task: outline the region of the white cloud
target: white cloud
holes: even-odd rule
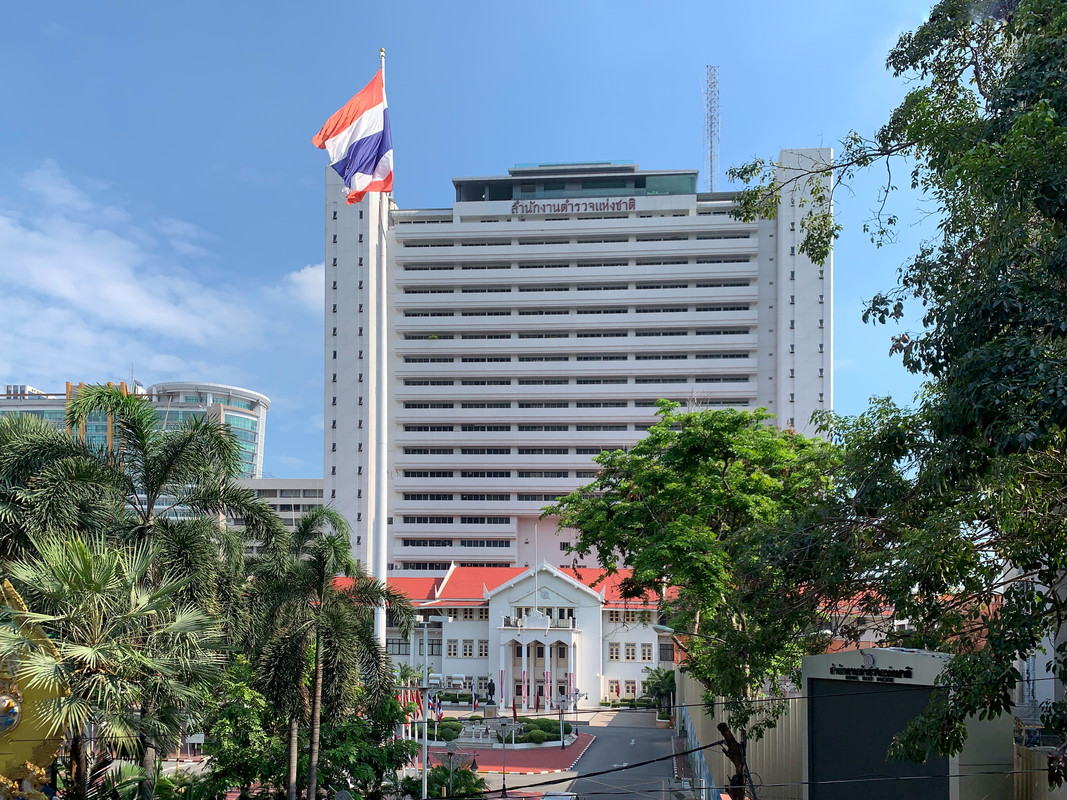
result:
[[[214,362],[251,347],[266,331],[264,318],[224,285],[203,283],[161,254],[150,229],[166,237],[175,250],[213,238],[193,224],[170,218],[138,225],[125,209],[94,200],[104,186],[71,181],[54,162],[47,162],[19,179],[25,196],[0,208],[0,281],[5,289],[0,304],[0,382],[31,382],[53,391],[64,380],[97,380],[128,377],[132,361],[137,372],[149,371],[151,380],[176,377],[210,379],[223,371],[240,372]]]
[[[300,306],[315,313],[322,313],[324,309],[325,285],[325,275],[324,263],[309,265],[285,275],[278,289],[287,300],[294,301]]]
[[[200,258],[214,256],[213,252],[201,243],[214,240],[216,237],[195,224],[187,221],[174,218],[163,218],[158,221],[155,226],[158,231],[167,238],[169,243],[176,253],[185,256]]]

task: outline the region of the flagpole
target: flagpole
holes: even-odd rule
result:
[[[376,469],[374,498],[373,563],[371,567],[375,578],[384,583],[387,579],[388,528],[387,523],[388,506],[389,444],[389,401],[388,382],[389,370],[387,340],[388,316],[386,307],[387,289],[387,254],[386,250],[388,203],[385,194],[377,192],[379,239],[376,249],[374,293],[375,321],[375,389],[375,463]],[[374,611],[374,631],[380,645],[385,646],[387,618],[385,606],[377,605]],[[380,47],[380,66],[384,88],[385,49]]]

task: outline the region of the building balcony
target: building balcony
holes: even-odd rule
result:
[[[576,618],[569,618],[561,620],[550,620],[546,617],[539,622],[528,617],[504,616],[499,629],[506,630],[521,629],[538,630],[546,630],[550,629],[580,631]]]

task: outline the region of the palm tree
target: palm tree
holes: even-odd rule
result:
[[[674,670],[660,667],[649,669],[644,684],[645,693],[657,702],[657,709],[663,710],[665,701],[669,700],[675,690],[675,675]]]
[[[160,553],[159,546],[146,541],[120,548],[101,534],[57,535],[38,538],[33,553],[6,566],[11,581],[25,597],[31,611],[0,606],[0,657],[17,656],[31,684],[54,691],[64,686],[70,689],[44,704],[43,710],[56,732],[65,728],[71,737],[71,798],[85,800],[90,767],[84,732],[91,722],[104,744],[124,754],[142,754],[147,747],[176,742],[183,725],[223,666],[223,641],[218,623],[200,609],[181,601],[189,577],[177,578],[154,567]],[[27,633],[31,625],[38,625],[49,638],[46,644]],[[141,779],[141,796],[151,796],[151,779]],[[155,775],[155,758],[147,771],[143,775]]]
[[[373,700],[387,696],[393,685],[391,663],[373,634],[373,608],[387,605],[404,630],[410,629],[413,611],[406,597],[367,575],[351,555],[348,524],[339,513],[324,505],[303,514],[292,533],[276,530],[265,543],[264,555],[255,568],[261,638],[254,648],[260,689],[290,717],[289,740],[288,798],[296,800],[297,738],[302,709],[307,707],[309,726],[308,799],[316,797],[320,731],[324,700],[328,716],[334,718],[354,707],[360,684]],[[294,676],[304,676],[303,664],[311,662],[310,689],[302,679],[294,687]]]
[[[166,575],[179,574],[187,578],[176,587],[178,601],[231,622],[235,599],[243,580],[243,537],[222,524],[227,513],[243,518],[249,534],[260,536],[279,523],[267,505],[257,502],[252,491],[239,487],[240,453],[237,440],[227,425],[203,418],[186,419],[178,426],[162,429],[154,407],[145,399],[111,386],[88,386],[68,404],[66,422],[69,431],[79,431],[91,417],[106,416],[115,432],[114,447],[94,446],[36,420],[18,419],[0,426],[0,534],[5,527],[21,537],[19,548],[38,531],[100,531],[119,547],[136,547],[151,541],[155,558],[148,575],[149,580],[162,581]],[[148,726],[140,727],[144,774],[154,774],[158,748]],[[154,694],[144,696],[140,713],[146,721],[157,717]]]
[[[105,498],[115,487],[116,476],[106,463],[101,463],[96,450],[47,421],[33,415],[13,414],[0,417],[0,561],[13,559],[32,550],[32,536],[36,534],[108,529],[114,526],[114,508]],[[56,491],[47,489],[62,484],[66,487],[61,499]]]

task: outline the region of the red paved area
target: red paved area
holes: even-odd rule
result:
[[[587,733],[579,733],[575,742],[564,749],[558,746],[514,750],[509,747],[506,754],[506,774],[537,774],[566,771],[573,767],[596,737]],[[471,748],[469,752],[475,752],[479,773],[499,773],[503,771],[505,758],[501,749],[477,749]],[[437,754],[445,753],[443,748],[431,748],[429,752],[431,765],[440,763]]]

